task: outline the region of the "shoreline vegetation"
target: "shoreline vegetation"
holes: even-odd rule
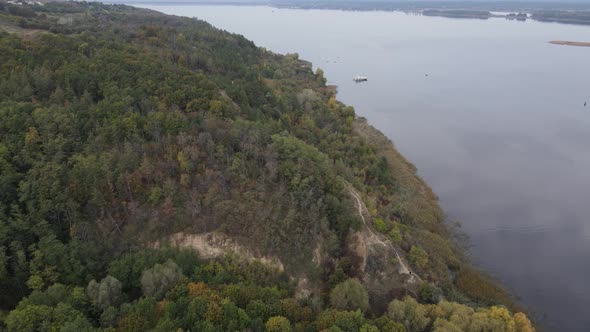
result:
[[[446,10],[428,9],[421,12],[423,16],[436,16],[452,18],[462,18],[483,19],[487,19],[492,17],[492,13],[488,11],[472,10],[463,10],[459,9],[453,10]]]
[[[567,41],[556,40],[552,41],[549,41],[549,43],[557,45],[575,46],[582,47],[590,47],[590,42],[585,42]]]
[[[504,18],[510,20],[522,21],[531,20],[542,22],[581,25],[590,25],[590,11],[569,11],[551,10],[547,11],[543,10],[531,10],[527,12],[513,12],[506,14],[495,14],[490,11],[482,10],[460,9],[427,9],[418,12],[425,16],[435,16],[451,18],[483,19],[498,18]]]
[[[323,72],[294,54],[280,55],[259,47],[239,34],[228,33],[200,20],[121,5],[74,2],[16,5],[0,3],[0,115],[0,330],[17,331],[262,331],[505,331],[532,332],[535,328],[514,299],[500,284],[475,268],[465,252],[460,233],[448,221],[433,192],[387,137],[356,115],[354,108],[337,101],[335,88],[327,85]],[[404,262],[420,277],[412,277]]]

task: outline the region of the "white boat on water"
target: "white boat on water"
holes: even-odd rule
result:
[[[356,83],[361,82],[368,81],[368,78],[364,76],[355,76],[353,79],[353,81],[358,82]]]

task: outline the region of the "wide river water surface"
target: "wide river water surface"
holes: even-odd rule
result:
[[[355,107],[356,112],[391,138],[403,155],[416,165],[419,173],[436,192],[448,217],[461,222],[472,243],[471,253],[476,264],[506,285],[532,312],[545,331],[590,331],[590,48],[548,44],[550,40],[590,41],[590,26],[510,21],[499,18],[487,20],[438,18],[394,12],[279,9],[270,7],[226,6],[137,5],[166,13],[200,18],[226,31],[242,34],[262,47],[281,53],[299,53],[300,57],[323,69],[330,83],[338,86],[340,100]],[[368,82],[356,84],[351,79],[356,75],[368,76]]]

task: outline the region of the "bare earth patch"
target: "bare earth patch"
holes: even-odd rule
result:
[[[250,261],[256,260],[270,267],[275,268],[280,271],[284,271],[284,266],[280,260],[276,257],[256,255],[250,249],[246,248],[224,234],[217,232],[194,234],[180,233],[173,234],[169,239],[172,246],[179,248],[190,248],[198,252],[202,258],[214,258],[223,256],[229,254],[236,254],[242,259]]]
[[[23,28],[0,20],[0,32],[6,32],[10,34],[17,34],[26,39],[31,39],[41,34],[45,33],[49,33],[48,31],[44,30]]]

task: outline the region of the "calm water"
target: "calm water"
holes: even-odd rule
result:
[[[266,7],[200,6],[143,6],[167,13],[201,18],[222,29],[242,34],[259,45],[280,53],[295,52],[324,70],[330,82],[339,86],[339,99],[355,107],[358,114],[365,117],[393,140],[400,151],[419,168],[419,172],[440,196],[441,204],[451,218],[461,221],[473,244],[472,253],[477,263],[503,282],[535,313],[547,331],[590,331],[590,100],[590,48],[550,45],[549,40],[590,41],[590,27],[502,20],[459,20],[411,15],[402,13],[278,9]],[[351,78],[357,74],[370,77],[368,83],[354,84]]]

